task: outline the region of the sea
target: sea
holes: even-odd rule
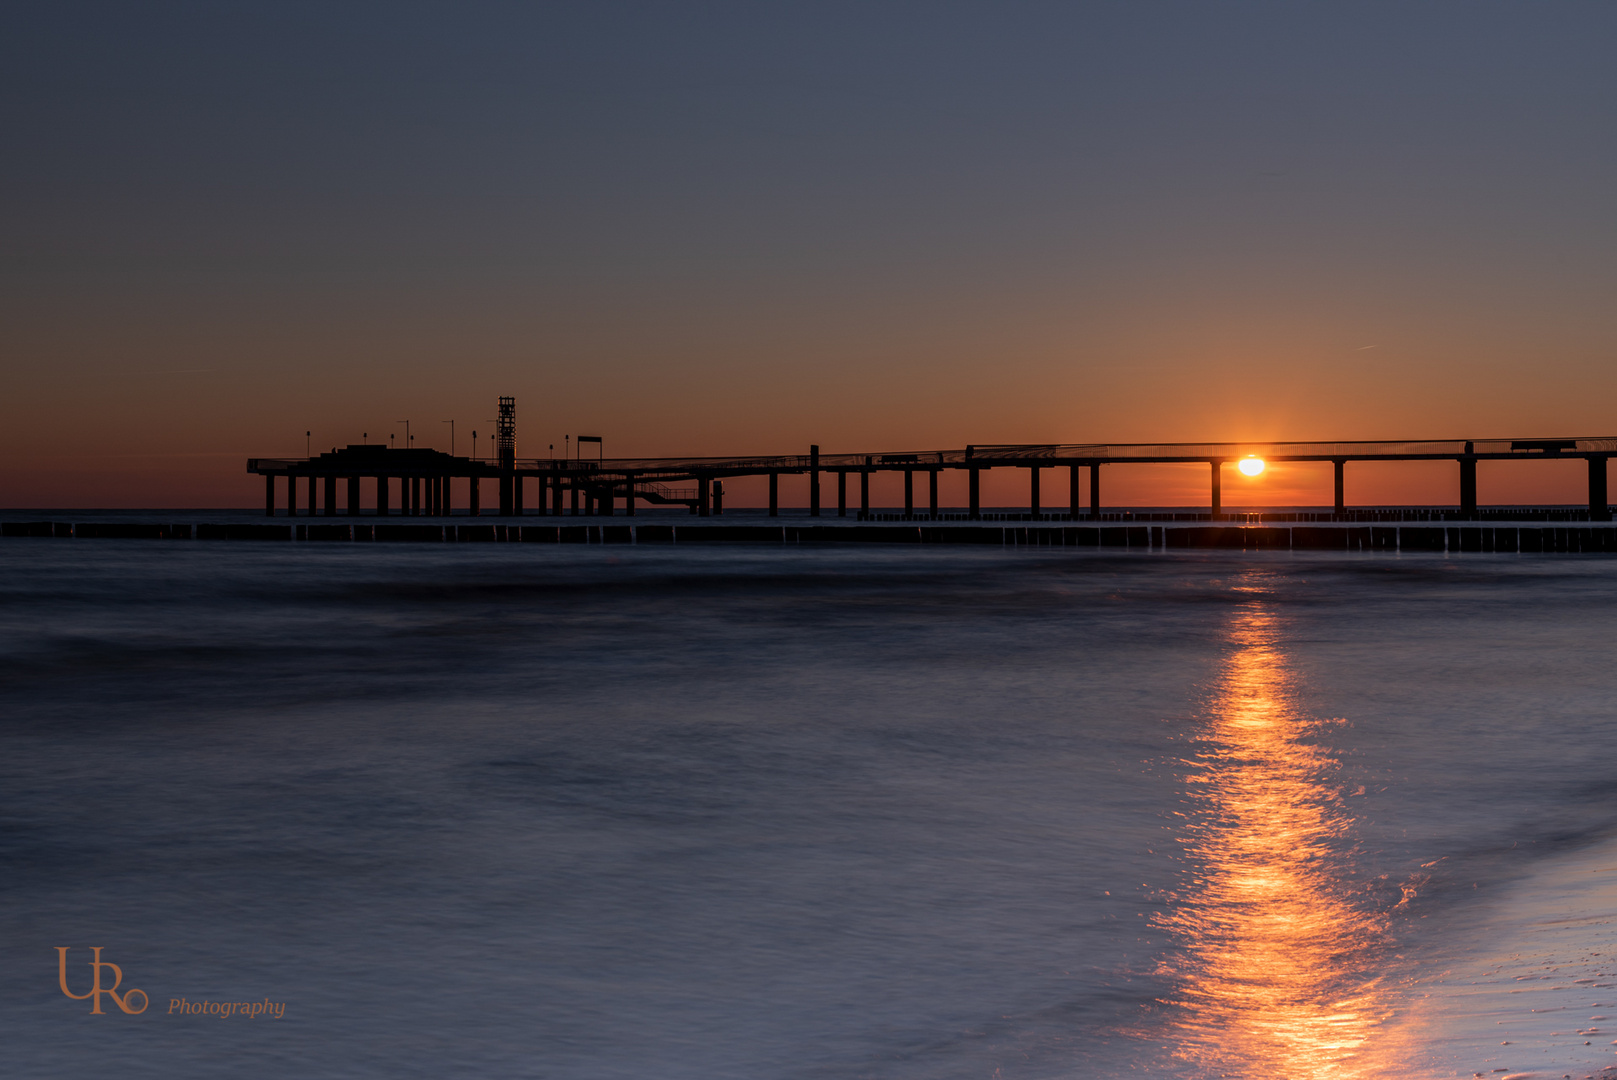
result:
[[[303,544],[0,539],[0,1074],[22,1078],[547,1078],[587,1080],[1591,1077],[1617,1072],[1617,560],[1603,556],[767,545]]]

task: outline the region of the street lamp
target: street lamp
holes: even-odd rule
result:
[[[407,449],[412,448],[413,437],[410,433],[410,420],[406,419],[394,421],[406,425],[407,437]]]
[[[311,445],[311,441],[312,432],[307,430],[306,431],[306,457],[312,456]]]
[[[451,427],[451,457],[454,453],[455,443],[455,421],[451,419],[452,420],[440,421],[449,424]]]

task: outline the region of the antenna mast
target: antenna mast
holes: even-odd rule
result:
[[[515,396],[500,396],[496,440],[498,467],[507,470],[514,468],[515,454]]]

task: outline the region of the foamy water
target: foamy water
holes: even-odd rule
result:
[[[1593,557],[1205,556],[1010,551],[182,545],[11,540],[0,545],[4,893],[0,895],[0,1043],[16,1075],[223,1076],[787,1077],[1350,1076],[1591,1075],[1613,1061],[1606,959],[1613,909],[1604,839],[1617,823],[1610,645],[1617,613],[1617,564]],[[70,947],[69,989],[87,990],[91,945],[152,999],[144,1014],[96,1014],[58,989],[58,947]],[[282,1017],[174,1013],[180,1000],[285,1003]]]

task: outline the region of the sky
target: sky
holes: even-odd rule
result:
[[[390,436],[448,450],[487,437],[499,394],[517,397],[518,456],[542,456],[578,432],[602,435],[607,456],[905,451],[990,443],[1542,437],[1617,433],[1617,5],[1589,3],[738,3],[12,3],[0,21],[0,507],[251,507],[263,496],[244,459]],[[1349,502],[1455,502],[1456,465],[1349,468]],[[1481,501],[1582,502],[1582,464],[1482,465]],[[1205,504],[1206,471],[1117,468],[1104,479],[1108,502]],[[1329,503],[1329,468],[1276,469],[1255,487],[1225,476],[1225,504]],[[995,470],[984,501],[1025,502],[1026,476]],[[1046,504],[1064,503],[1065,482],[1046,476]],[[739,483],[731,504],[760,496]]]

